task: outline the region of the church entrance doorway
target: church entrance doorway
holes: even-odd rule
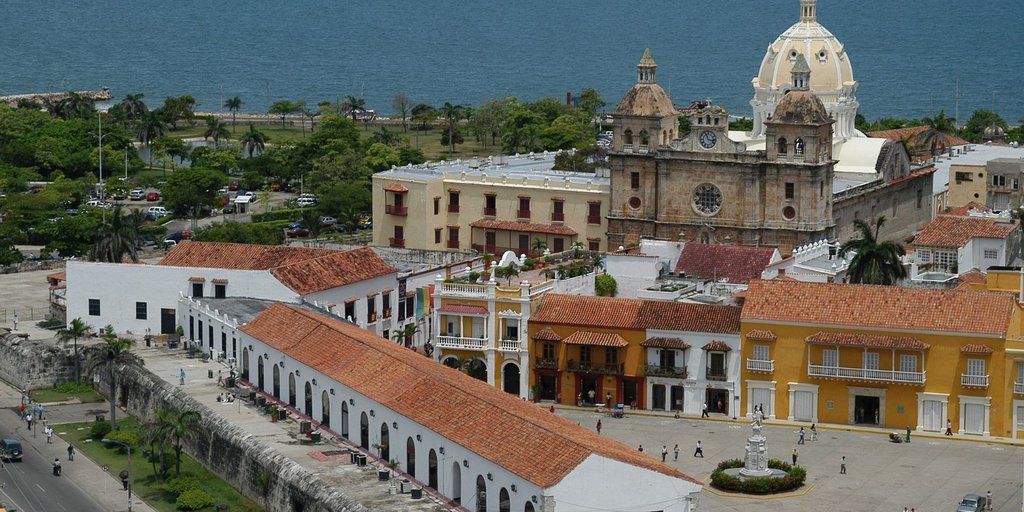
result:
[[[869,396],[855,395],[855,413],[854,424],[860,424],[879,425],[880,398],[875,396]]]

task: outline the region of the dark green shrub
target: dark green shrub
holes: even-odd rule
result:
[[[300,218],[302,214],[302,209],[279,209],[268,212],[252,214],[252,222],[255,223],[286,220],[291,221]]]
[[[108,422],[100,421],[93,424],[90,431],[90,437],[95,440],[100,440],[107,436],[111,431],[111,426]]]
[[[65,382],[55,387],[54,390],[60,393],[71,394],[89,393],[92,389],[89,385],[78,382]]]
[[[122,442],[131,445],[135,445],[137,438],[137,432],[133,430],[118,430],[109,432],[103,437],[113,440]],[[122,451],[123,447],[121,447]]]
[[[768,467],[785,471],[787,476],[779,478],[754,478],[742,479],[728,474],[723,470],[727,469],[743,467],[743,461],[736,459],[729,459],[720,462],[711,476],[712,485],[717,488],[725,490],[750,494],[769,494],[788,491],[802,486],[806,478],[806,470],[801,467],[793,467],[789,464],[777,459],[769,459]]]
[[[167,491],[177,497],[186,492],[195,490],[202,491],[200,481],[194,475],[188,474],[185,474],[171,478],[167,485]]]
[[[215,505],[215,500],[211,495],[204,491],[199,489],[193,489],[181,493],[177,498],[175,504],[177,509],[189,511],[200,510]]]

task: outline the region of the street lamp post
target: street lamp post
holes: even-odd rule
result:
[[[109,135],[114,132],[109,132],[106,134],[102,134],[102,112],[97,110],[98,126],[98,146],[99,184],[99,201],[103,202],[104,197],[103,168],[103,156],[102,141],[105,135]],[[127,163],[126,165],[126,171],[127,169]]]
[[[103,438],[101,441],[106,444],[115,444],[126,448],[128,457],[128,475],[127,484],[128,508],[128,512],[132,511],[131,479],[133,474],[131,464],[131,447],[129,443],[115,440],[107,438]]]

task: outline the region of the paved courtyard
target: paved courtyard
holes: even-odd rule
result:
[[[778,510],[794,511],[867,512],[876,511],[901,512],[905,506],[921,511],[955,510],[960,497],[971,492],[983,495],[991,489],[996,511],[1022,511],[1022,482],[1024,474],[1024,447],[996,442],[914,435],[910,444],[890,444],[885,430],[855,430],[834,426],[819,427],[818,440],[797,445],[799,426],[767,424],[764,429],[769,456],[789,462],[794,448],[798,449],[798,463],[808,471],[807,485],[797,495],[786,497],[732,497],[718,494],[706,484],[699,510],[707,512]],[[660,459],[663,444],[669,448],[667,463],[706,483],[720,460],[743,457],[747,438],[751,432],[749,423],[724,420],[675,419],[670,416],[629,415],[621,419],[610,418],[589,410],[571,409],[557,412],[593,430],[599,418],[602,422],[602,434],[638,448],[642,443],[645,453]],[[840,460],[845,454],[847,461],[847,475],[839,474]],[[705,458],[694,458],[694,450],[699,439]],[[674,462],[672,450],[677,442],[680,447],[679,460]]]

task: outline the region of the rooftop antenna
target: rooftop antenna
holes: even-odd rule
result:
[[[955,81],[955,106],[954,121],[957,128],[959,128],[960,123],[959,118],[959,74],[956,74]]]

